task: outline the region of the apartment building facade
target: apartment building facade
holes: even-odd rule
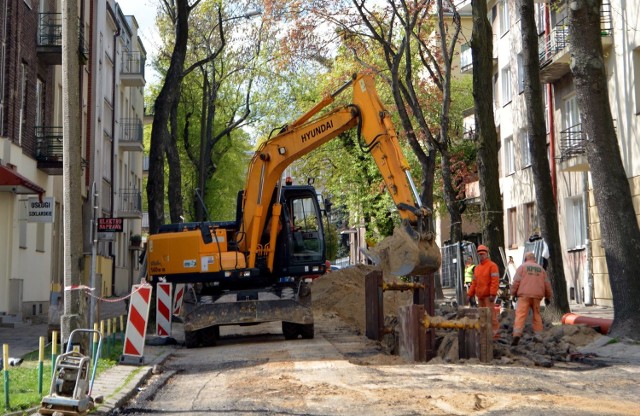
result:
[[[543,88],[547,134],[548,155],[558,211],[558,219],[568,293],[572,302],[612,306],[612,296],[590,174],[584,146],[588,138],[581,128],[581,117],[576,100],[575,88],[569,65],[571,54],[571,41],[568,35],[568,1],[563,1],[535,2],[539,44],[540,72]],[[527,137],[528,131],[524,98],[524,78],[520,24],[516,3],[508,0],[488,1],[489,16],[494,34],[494,104],[496,125],[500,142],[500,183],[503,200],[506,254],[513,256],[517,264],[521,263],[525,241],[538,225],[536,199]],[[601,9],[601,36],[608,79],[609,96],[623,163],[628,177],[636,211],[640,211],[640,145],[638,139],[640,104],[640,35],[630,29],[634,24],[630,17],[640,12],[640,4],[605,0]],[[461,51],[461,71],[470,73],[472,64],[463,47]],[[465,129],[474,130],[473,111],[469,111],[465,120]],[[464,1],[456,6],[470,9],[470,1]]]
[[[62,0],[5,0],[0,6],[0,316],[0,323],[23,320],[46,321],[51,304],[58,307],[64,289],[63,188],[63,122],[62,25]],[[122,232],[99,234],[95,273],[98,277],[97,293],[107,296],[126,293],[137,264],[134,247],[130,247],[129,236],[140,233],[141,220],[142,128],[145,49],[137,36],[137,24],[134,17],[124,15],[115,1],[79,0],[79,52],[80,117],[82,128],[81,169],[83,216],[84,283],[90,284],[93,222],[95,218],[121,218]]]

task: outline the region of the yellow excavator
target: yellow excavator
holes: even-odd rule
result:
[[[250,163],[245,188],[239,193],[235,221],[218,222],[210,221],[162,225],[158,233],[149,237],[146,250],[147,280],[190,284],[190,296],[185,298],[182,310],[186,347],[214,345],[219,335],[219,326],[281,321],[285,339],[314,338],[310,276],[324,273],[326,265],[322,212],[315,189],[309,185],[283,185],[282,176],[287,166],[347,130],[357,128],[379,170],[402,219],[393,234],[364,253],[387,273],[397,275],[422,275],[432,273],[439,269],[441,261],[440,250],[435,242],[431,212],[422,205],[390,117],[379,99],[372,76],[367,74],[357,74],[334,93],[326,97],[306,113],[259,146]],[[351,87],[353,92],[351,104],[330,109],[335,97]]]

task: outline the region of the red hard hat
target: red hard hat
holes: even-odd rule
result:
[[[488,254],[488,250],[489,251],[487,246],[483,245],[480,245],[477,247],[477,251],[478,253],[483,252],[487,252]]]

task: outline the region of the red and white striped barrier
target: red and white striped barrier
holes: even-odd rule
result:
[[[144,349],[146,332],[152,289],[150,285],[145,284],[143,285],[134,285],[132,288],[131,300],[129,306],[129,311],[124,344],[123,353],[119,362],[127,364],[141,364],[143,360]]]
[[[175,316],[179,316],[181,311],[185,289],[185,284],[176,284],[175,295],[175,297],[173,307],[173,315]]]
[[[156,334],[159,336],[171,336],[172,307],[172,283],[158,283],[157,286],[156,309]]]

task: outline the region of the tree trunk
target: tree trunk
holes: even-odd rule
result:
[[[492,31],[487,16],[486,1],[478,0],[472,0],[473,25],[471,42],[473,69],[473,92],[475,107],[475,121],[477,128],[477,140],[478,146],[477,159],[481,200],[481,217],[484,244],[489,247],[490,254],[500,269],[500,275],[504,274],[504,265],[500,260],[499,247],[504,247],[503,209],[499,183],[498,150],[498,139],[494,120],[493,105],[493,65],[492,60],[493,52]]]
[[[169,67],[163,84],[154,104],[154,115],[150,143],[149,166],[147,189],[149,221],[149,232],[153,234],[158,232],[160,225],[164,224],[164,202],[165,198],[164,187],[164,153],[169,141],[169,134],[168,125],[172,104],[179,98],[180,86],[183,76],[184,63],[186,54],[188,37],[188,22],[190,10],[187,0],[176,0],[175,45],[173,50]]]
[[[610,332],[610,336],[640,339],[640,263],[637,259],[640,252],[640,231],[633,205],[629,184],[622,161],[611,113],[600,33],[600,0],[573,0],[569,9],[569,30],[572,58],[571,65],[583,129],[587,134],[586,150],[592,178],[594,195],[600,219],[600,226],[614,305],[614,319]]]
[[[565,313],[570,312],[567,293],[558,225],[557,209],[552,186],[549,162],[547,156],[546,127],[540,77],[538,50],[538,39],[535,21],[533,0],[521,0],[520,5],[520,10],[525,87],[524,91],[527,113],[529,151],[531,156],[536,199],[537,213],[541,228],[542,235],[547,242],[550,252],[548,271],[553,291],[553,296],[550,311],[554,317],[559,318]]]
[[[178,123],[177,119],[179,100],[175,100],[171,109],[171,126],[170,139],[165,148],[166,157],[168,162],[169,173],[168,186],[168,195],[170,219],[171,223],[176,223],[181,222],[183,213],[182,183],[180,155],[177,144],[178,140]]]

